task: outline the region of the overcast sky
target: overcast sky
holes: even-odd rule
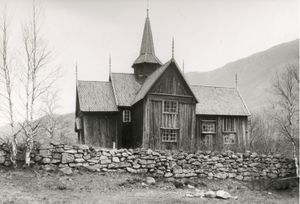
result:
[[[156,54],[163,63],[171,58],[171,40],[173,35],[175,39],[175,58],[180,66],[185,61],[185,71],[208,71],[222,66],[227,63],[266,49],[278,44],[298,38],[299,10],[298,0],[180,0],[150,0],[150,17]],[[79,79],[86,80],[108,80],[108,60],[109,52],[112,56],[112,72],[133,72],[131,65],[138,55],[139,51],[146,14],[147,0],[141,0],[43,0],[42,4],[43,16],[43,33],[49,44],[56,52],[56,62],[62,66],[64,75],[60,83],[61,91],[61,97],[62,113],[73,112],[75,101],[75,77],[74,64],[78,62]],[[11,21],[12,43],[17,49],[21,49],[18,42],[21,24],[25,22],[30,13],[31,0],[0,0],[1,8],[6,5]]]

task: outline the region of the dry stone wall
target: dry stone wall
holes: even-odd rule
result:
[[[75,169],[86,169],[90,171],[115,171],[135,173],[148,173],[154,176],[171,177],[179,178],[188,177],[203,177],[223,179],[230,178],[241,180],[248,180],[262,178],[271,178],[286,177],[295,173],[295,166],[293,160],[284,158],[279,155],[259,155],[255,153],[248,152],[244,153],[236,153],[229,151],[219,153],[207,151],[203,152],[199,151],[195,153],[160,151],[156,151],[141,149],[120,149],[116,150],[90,147],[83,145],[50,144],[48,145],[43,145],[35,149],[31,156],[32,158],[32,165],[37,165],[41,166],[45,169],[59,169],[67,174],[71,174]],[[3,144],[0,148],[0,165],[10,166],[8,150]]]

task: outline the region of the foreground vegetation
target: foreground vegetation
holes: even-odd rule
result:
[[[115,173],[100,173],[78,172],[71,176],[62,175],[56,172],[48,172],[37,169],[30,169],[26,170],[22,169],[11,170],[5,169],[0,169],[0,197],[1,203],[298,203],[299,194],[298,193],[298,188],[290,189],[282,191],[268,190],[251,190],[253,185],[251,183],[247,183],[231,180],[211,180],[203,179],[199,180],[195,179],[181,181],[182,185],[178,182],[156,179],[156,183],[153,185],[146,184],[145,177],[134,175]],[[195,188],[203,190],[217,190],[221,189],[227,191],[233,196],[237,196],[237,199],[223,200],[212,198],[187,197],[187,194],[194,192]],[[196,187],[192,188],[188,185],[183,185],[189,182]]]

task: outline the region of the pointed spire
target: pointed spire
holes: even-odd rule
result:
[[[147,15],[144,27],[142,42],[140,52],[140,54],[151,54],[155,55],[153,39],[152,34],[151,28],[150,21],[148,14],[148,8],[147,10]]]
[[[184,61],[183,59],[182,67],[183,75],[185,72]]]
[[[143,33],[142,41],[140,50],[140,54],[133,64],[133,66],[137,64],[146,63],[158,64],[160,65],[162,64],[158,58],[155,55],[154,45],[153,40],[150,22],[149,13],[149,9],[147,5],[147,16],[145,22]]]

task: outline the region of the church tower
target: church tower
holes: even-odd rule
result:
[[[159,59],[155,56],[154,46],[149,16],[148,12],[148,8],[147,11],[147,15],[145,23],[144,28],[141,46],[140,53],[136,60],[134,62],[132,66],[134,70],[134,73],[137,78],[145,78],[154,72],[157,68],[161,66],[162,64]]]

